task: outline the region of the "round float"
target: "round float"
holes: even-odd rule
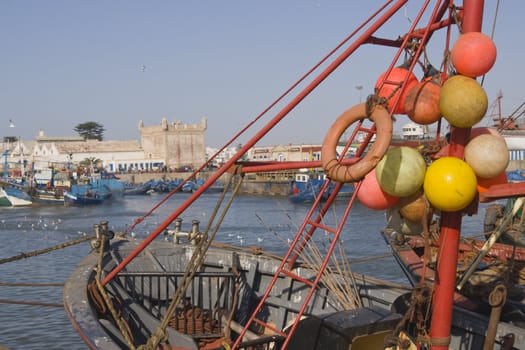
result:
[[[382,73],[377,80],[375,85],[376,93],[379,96],[388,99],[387,108],[395,114],[405,114],[405,99],[406,95],[411,88],[418,83],[417,77],[407,69],[403,67],[394,67],[386,77],[387,72]],[[406,80],[404,93],[400,97],[399,101],[395,109],[393,110],[394,103],[400,94],[400,84]],[[388,81],[379,89],[380,86],[383,80]]]
[[[416,149],[409,147],[404,146],[398,147],[390,148],[379,162],[376,168],[376,174],[377,180],[383,191],[391,195],[399,197],[404,197],[412,195],[420,189],[424,180],[426,168],[426,163],[422,155]]]
[[[390,208],[399,202],[399,197],[393,196],[389,194],[382,190],[377,180],[376,174],[376,170],[374,169],[366,175],[362,181],[357,196],[361,203],[368,208],[376,210],[384,210]]]
[[[425,80],[412,87],[408,92],[405,99],[405,110],[408,117],[417,124],[427,125],[436,122],[441,116],[439,105],[439,101],[441,86],[434,80]]]
[[[488,107],[488,99],[485,91],[477,81],[468,77],[460,75],[456,75],[448,79],[443,85],[440,92],[439,105],[440,111],[444,118],[452,125],[456,127],[465,128],[471,127],[478,123],[484,116]]]
[[[477,182],[475,173],[469,165],[464,161],[455,157],[443,157],[431,163],[426,172],[423,186],[426,197],[433,207],[442,211],[451,212],[462,210],[471,203],[477,192]]]
[[[486,74],[492,67],[496,60],[497,52],[496,47],[492,39],[486,35],[480,32],[468,32],[459,36],[457,40],[454,44],[451,51],[451,61],[457,72],[468,77],[477,77]]]
[[[487,134],[482,134],[471,139],[466,146],[464,152],[465,161],[470,165],[478,177],[490,179],[495,177],[502,173],[507,167],[510,160],[509,152],[504,138],[495,135]]]

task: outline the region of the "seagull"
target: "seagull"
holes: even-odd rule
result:
[[[145,65],[141,65],[140,70],[141,68],[141,72],[145,72],[146,68],[146,66]]]

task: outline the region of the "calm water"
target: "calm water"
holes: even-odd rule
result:
[[[100,206],[79,208],[69,207],[37,206],[29,208],[0,208],[0,260],[21,253],[49,247],[92,234],[92,225],[106,219],[113,231],[123,231],[160,201],[163,195],[128,197]],[[61,304],[62,300],[62,288],[37,286],[27,287],[0,286],[0,344],[11,349],[87,349],[70,324],[62,308],[4,303],[11,300]],[[292,238],[307,212],[308,206],[291,204],[288,199],[256,196],[238,196],[222,226],[216,240],[248,246],[261,246],[275,253],[282,253],[286,246],[287,239]],[[64,283],[77,264],[89,251],[88,242],[42,255],[0,265],[0,283],[31,283],[35,284]],[[350,259],[387,254],[389,250],[379,233],[385,224],[384,214],[356,205],[352,210],[350,220],[342,238]],[[353,265],[353,271],[367,273],[381,278],[401,282],[405,281],[393,258],[389,257]],[[132,231],[137,240],[143,237],[165,219],[172,210],[189,195],[177,193]],[[204,225],[214,209],[218,195],[208,195],[197,202],[183,214],[184,229],[188,229],[192,219],[200,220]],[[481,228],[482,219],[476,218],[464,218],[464,234],[475,233]],[[340,217],[344,203],[337,203],[331,216]]]

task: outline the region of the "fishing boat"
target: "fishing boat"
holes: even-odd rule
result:
[[[4,188],[0,187],[0,207],[12,207],[31,206],[32,202],[29,200],[21,198],[18,196],[13,195],[8,193]]]
[[[192,193],[196,191],[204,184],[204,180],[200,179],[199,179],[192,181],[188,181],[181,185],[180,190],[187,193]],[[207,194],[208,193],[218,193],[223,191],[224,190],[224,186],[222,183],[218,182],[206,189]]]
[[[152,191],[152,181],[142,183],[138,184],[126,184],[124,187],[123,192],[123,196],[145,195],[150,193]]]
[[[294,179],[292,182],[292,192],[289,197],[293,203],[311,203],[315,202],[316,197],[321,194],[321,189],[323,186],[325,181],[327,181],[326,176],[323,171],[316,171],[312,172],[300,172],[294,175]],[[353,194],[354,190],[353,184],[344,184],[337,194],[338,199],[343,199],[349,197]],[[328,188],[328,189],[322,192],[321,200],[323,201],[327,199],[333,191],[335,184],[331,183]]]
[[[105,185],[99,185],[95,187],[90,185],[72,185],[70,191],[66,190],[63,191],[65,205],[77,205],[75,206],[94,205],[101,204],[113,197],[113,193],[109,187]]]
[[[75,327],[91,348],[112,349],[130,348],[132,344],[146,343],[154,334],[163,321],[169,325],[165,334],[169,343],[180,349],[217,348],[230,342],[226,334],[240,333],[243,322],[250,316],[257,304],[260,294],[271,282],[282,259],[261,250],[255,255],[251,249],[241,249],[237,246],[214,244],[210,247],[205,247],[206,243],[194,220],[188,230],[183,232],[180,225],[169,233],[172,238],[169,242],[156,241],[117,278],[105,286],[106,295],[100,294],[96,285],[93,267],[97,265],[98,254],[92,254],[81,263],[75,272],[76,277],[68,280],[65,287],[64,302]],[[387,310],[408,291],[403,286],[362,275],[353,275],[349,273],[336,282],[359,291],[346,294],[327,287],[314,292],[316,301],[309,312],[325,316],[304,323],[305,330],[312,331],[322,328],[328,333],[318,342],[322,344],[348,344],[347,336],[366,336],[365,328],[374,327],[379,337],[392,332],[402,315]],[[271,295],[272,303],[264,311],[268,322],[279,328],[285,327],[292,322],[301,306],[301,300],[308,292],[303,285],[290,283],[289,279],[283,276],[277,281],[278,289]],[[139,245],[136,241],[119,239],[115,242],[119,249],[110,248],[112,258],[106,254],[102,275],[106,275]],[[243,336],[242,348],[278,346],[284,339],[280,336],[254,329]],[[107,297],[114,301],[115,313],[129,313],[130,317],[121,321],[128,333],[122,333],[103,301]],[[310,264],[298,264],[293,270],[306,280],[313,280],[318,271]],[[101,222],[97,229],[98,239],[105,240],[114,234],[107,232],[107,222]],[[292,341],[302,348],[308,340],[299,337]],[[181,285],[185,285],[186,292],[171,299]],[[357,324],[351,319],[356,313],[364,316]],[[197,256],[198,270],[191,270],[195,265]],[[99,314],[94,320],[93,313]],[[334,335],[341,339],[333,340]]]
[[[31,197],[34,203],[45,204],[53,204],[64,205],[64,191],[68,191],[75,182],[70,171],[64,171],[56,172],[53,170],[49,181],[45,183],[39,183],[33,180],[32,186],[29,187],[28,193]]]
[[[88,183],[93,187],[101,189],[100,192],[109,190],[112,197],[118,197],[122,196],[124,191],[125,185],[121,180],[112,173],[102,172],[103,173],[93,174],[88,177]]]
[[[508,148],[510,153],[511,163],[509,167],[509,181],[522,181],[525,179],[520,175],[522,175],[525,158],[525,126],[522,118],[525,113],[525,102],[523,102],[517,107],[507,116],[502,116],[502,101],[503,95],[500,90],[496,99],[491,105],[490,110],[490,115],[493,121],[493,125],[505,139]]]
[[[326,180],[326,176],[317,172],[313,173],[303,173],[301,172],[296,174],[292,183],[292,192],[290,196],[290,200],[295,203],[313,203],[318,196],[320,195],[322,186]],[[333,185],[332,188],[328,190],[323,192],[322,200],[326,200],[333,189]]]
[[[0,180],[0,186],[2,190],[0,194],[1,200],[0,206],[11,206],[15,207],[22,206],[28,206],[32,205],[31,197],[27,194],[27,186],[13,181]]]
[[[463,161],[472,126],[482,118],[479,100],[454,114],[448,100],[458,98],[461,106],[482,90],[474,78],[488,72],[495,59],[495,52],[480,31],[484,2],[480,0],[466,0],[460,5],[453,1],[436,1],[434,8],[426,1],[406,33],[394,33],[393,39],[374,37],[377,31],[404,8],[406,1],[389,1],[335,50],[340,54],[327,63],[328,56],[315,66],[325,68],[304,87],[228,160],[143,239],[138,241],[126,238],[129,228],[122,232],[113,232],[105,220],[93,225],[92,251],[71,275],[64,287],[64,306],[73,326],[91,349],[378,349],[460,349],[525,348],[525,330],[522,323],[501,314],[504,308],[514,308],[514,302],[504,298],[489,299],[490,316],[476,308],[465,307],[472,299],[457,292],[457,272],[462,219],[463,214],[475,215],[479,202],[525,195],[524,184],[492,183],[483,191],[476,189],[478,181],[472,165]],[[353,227],[348,215],[358,199],[372,210],[390,209],[409,198],[422,198],[417,191],[425,191],[425,215],[435,217],[438,249],[433,278],[421,273],[409,288],[354,274],[343,268],[347,252],[338,250],[342,231]],[[340,65],[366,42],[396,49],[391,65],[377,80],[374,91],[367,100],[343,112],[328,130],[322,148],[320,161],[245,162],[247,152]],[[272,256],[258,249],[245,249],[217,244],[215,238],[246,174],[305,168],[322,168],[328,177],[283,256]],[[409,114],[405,102],[413,88],[435,84],[442,84],[439,102],[444,108],[432,122],[448,121],[452,125],[446,154],[438,159],[427,159],[414,148],[391,147],[393,114]],[[209,188],[226,175],[229,179],[205,228],[201,230],[197,219],[186,230],[182,224],[182,215]],[[426,46],[443,28],[447,33],[441,57],[442,71],[437,71],[430,62]],[[487,45],[474,57],[451,45],[456,26],[460,42],[470,33]],[[329,214],[339,191],[347,183],[356,185],[341,217],[333,218]],[[340,137],[350,127],[355,128],[344,147],[349,148],[358,133],[363,137],[353,159],[345,158],[346,151],[336,152]],[[425,124],[414,111],[423,104],[416,91],[410,118]],[[184,181],[190,181],[220,153],[221,149]],[[489,56],[489,65],[470,72],[471,65],[480,61]],[[400,261],[401,266],[421,266],[421,255],[410,261]],[[412,254],[415,250],[400,235],[398,244]],[[460,185],[452,188],[441,180],[449,175]],[[516,262],[516,250],[512,250],[506,261]],[[423,77],[420,82],[414,72],[423,66]],[[320,200],[333,184],[333,189],[325,201]],[[400,175],[406,167],[419,171]],[[464,284],[472,276],[470,272],[464,274]],[[470,264],[466,272],[477,268],[478,264]],[[133,224],[144,222],[145,216]]]

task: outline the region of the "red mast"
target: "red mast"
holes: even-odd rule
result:
[[[435,285],[434,299],[430,331],[432,350],[449,350],[451,325],[453,306],[453,297],[455,290],[457,261],[462,219],[462,211],[457,212],[443,212],[441,226],[439,241],[440,250],[438,267]],[[484,4],[484,0],[464,0],[462,29],[464,33],[469,32],[480,32],[481,30]],[[464,149],[470,135],[471,128],[453,128],[451,132],[450,151],[449,155],[463,159]],[[469,207],[465,210],[473,210],[478,209]]]

